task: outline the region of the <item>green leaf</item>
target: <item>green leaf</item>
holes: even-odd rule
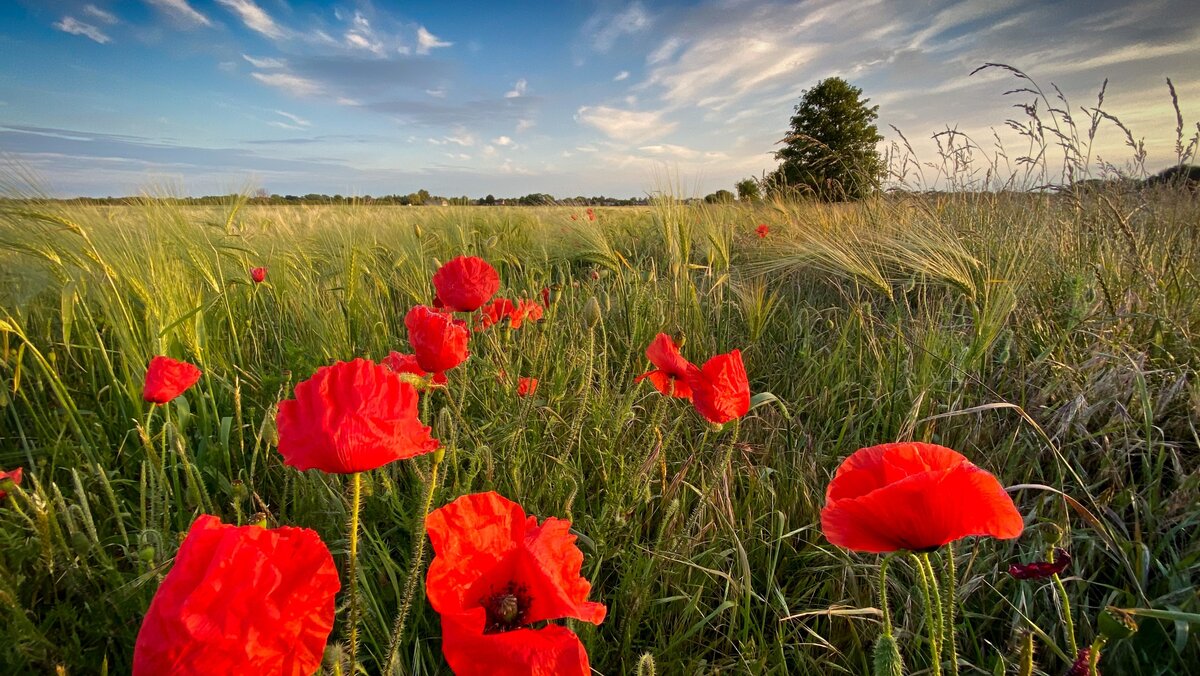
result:
[[[771,403],[776,404],[779,408],[784,417],[790,419],[790,414],[784,403],[772,393],[768,392],[761,392],[752,396],[749,410],[753,410],[761,406]]]

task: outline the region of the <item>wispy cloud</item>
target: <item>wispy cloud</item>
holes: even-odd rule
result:
[[[94,25],[80,21],[70,16],[64,16],[60,21],[53,24],[53,27],[66,33],[86,37],[100,44],[106,44],[110,42],[111,38]]]
[[[118,19],[115,15],[92,4],[88,4],[83,7],[83,13],[105,24],[112,25],[118,23]]]
[[[613,81],[620,82],[618,81],[623,81],[629,78],[630,72],[626,70],[622,70],[614,76]]]
[[[187,0],[144,0],[149,4],[159,9],[183,25],[201,26],[211,26],[212,22],[208,17],[191,7]]]
[[[432,49],[450,47],[454,43],[447,41],[443,41],[431,33],[423,25],[418,27],[417,36],[417,43],[416,54],[425,55],[429,54]]]
[[[527,90],[527,83],[526,79],[522,78],[515,82],[513,89],[505,93],[505,98],[515,98],[524,96]]]
[[[287,33],[269,14],[251,0],[217,0],[218,3],[237,15],[242,21],[246,27],[272,39],[282,39]]]
[[[618,11],[602,11],[589,18],[581,29],[595,50],[603,53],[611,49],[620,37],[641,32],[647,29],[653,24],[653,20],[640,2],[634,2]]]
[[[287,63],[285,60],[276,58],[268,57],[259,58],[243,54],[242,57],[254,67],[264,69],[276,69],[286,67]]]
[[[251,74],[253,78],[264,84],[283,90],[287,93],[297,96],[305,97],[314,96],[324,93],[324,88],[319,82],[289,73],[276,72],[268,73],[255,72]]]
[[[611,138],[623,141],[635,142],[666,135],[673,131],[678,125],[674,122],[665,121],[661,113],[652,111],[633,111],[604,106],[585,106],[578,109],[575,117],[579,122],[597,129]]]
[[[273,111],[278,115],[283,117],[291,121],[295,125],[302,128],[311,126],[310,122],[298,116],[288,112],[280,110]]]

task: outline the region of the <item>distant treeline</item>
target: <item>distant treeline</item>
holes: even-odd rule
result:
[[[460,206],[644,206],[649,204],[649,198],[583,197],[557,199],[549,194],[535,193],[519,197],[497,198],[490,194],[482,198],[437,196],[420,189],[417,193],[376,196],[367,195],[359,196],[328,195],[311,193],[302,195],[258,193],[252,196],[233,194],[192,197],[152,197],[148,196],[49,198],[0,198],[0,202],[59,202],[83,205],[110,206],[135,205],[150,202],[183,206],[218,206],[241,200],[250,205],[335,205]]]

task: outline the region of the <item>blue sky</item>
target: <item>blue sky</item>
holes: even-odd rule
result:
[[[1060,2],[1005,0],[956,3],[933,0],[894,2],[583,2],[508,3],[261,0],[9,0],[0,3],[0,158],[38,175],[42,189],[58,195],[132,194],[142,191],[205,195],[261,186],[278,193],[387,194],[427,189],[438,195],[642,195],[670,184],[686,193],[705,193],[775,167],[771,154],[803,89],[832,74],[848,78],[880,106],[880,127],[890,142],[899,127],[925,161],[937,160],[931,135],[950,126],[991,149],[993,128],[1015,158],[1025,149],[1004,122],[1018,113],[1002,93],[1022,84],[1000,70],[968,76],[982,62],[1004,62],[1022,68],[1045,86],[1056,82],[1071,99],[1073,113],[1093,104],[1102,81],[1109,79],[1104,106],[1146,143],[1151,170],[1173,163],[1176,121],[1164,79],[1173,78],[1184,112],[1185,136],[1193,135],[1200,102],[1200,22],[1191,0]],[[1122,132],[1105,122],[1093,154],[1121,165],[1129,156]]]

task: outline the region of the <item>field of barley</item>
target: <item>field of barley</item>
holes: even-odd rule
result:
[[[663,195],[644,208],[367,207],[180,207],[153,200],[127,208],[16,200],[0,205],[0,470],[24,469],[0,501],[0,673],[128,674],[141,622],[191,523],[204,513],[228,523],[313,528],[333,554],[342,582],[322,673],[448,674],[441,623],[421,584],[433,553],[425,544],[425,512],[473,492],[496,491],[538,517],[570,519],[593,600],[608,608],[603,623],[571,621],[597,674],[880,674],[871,654],[887,616],[907,673],[1064,674],[1086,646],[1095,646],[1103,674],[1183,674],[1200,662],[1196,628],[1200,566],[1200,201],[1184,192],[1120,189],[1075,193],[897,194],[852,204],[775,201],[730,205],[689,204]],[[471,333],[470,358],[420,398],[420,416],[445,451],[391,463],[361,475],[361,516],[353,531],[350,477],[287,466],[277,447],[276,406],[322,366],[407,351],[406,312],[433,299],[432,273],[459,255],[482,257],[500,273],[500,295],[546,302],[542,319]],[[827,485],[841,461],[859,448],[909,439],[951,447],[1000,480],[1025,521],[1019,539],[968,538],[926,557],[945,574],[937,604],[921,590],[925,558],[857,553],[831,544],[820,527]],[[720,428],[636,376],[652,369],[644,351],[658,333],[669,334],[693,362],[740,349],[753,397],[749,413]],[[197,384],[164,406],[142,400],[147,364],[158,354],[189,362],[204,371]],[[1107,606],[1134,611],[1138,631],[1128,638],[1097,642]],[[1057,547],[1071,556],[1060,576],[1021,580],[1008,567],[1043,560]],[[359,532],[354,584],[347,577],[351,532]],[[958,658],[931,658],[950,636]],[[537,390],[518,393],[518,378],[537,378]],[[886,601],[879,596],[880,565],[887,561]],[[956,632],[936,629],[953,616]],[[266,267],[261,284],[248,271]]]

